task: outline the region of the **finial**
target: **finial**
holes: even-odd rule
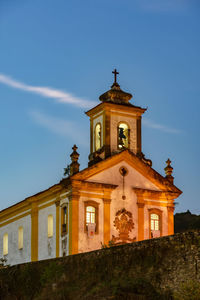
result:
[[[171,161],[168,157],[168,160],[166,162],[167,165],[164,170],[165,170],[166,177],[172,184],[173,182],[174,177],[172,176],[173,168],[171,165]]]
[[[77,152],[76,151],[78,148],[75,144],[72,148],[73,152]]]
[[[129,93],[127,93],[122,90],[121,90],[120,86],[117,82],[117,76],[119,73],[115,68],[112,72],[114,75],[114,82],[111,87],[111,89],[103,94],[99,96],[100,101],[104,102],[108,102],[120,104],[131,105],[129,102],[129,101],[132,97],[133,96]]]
[[[79,172],[79,168],[80,164],[78,163],[79,153],[76,151],[78,148],[75,144],[72,148],[73,151],[70,156],[71,157],[71,161],[72,161],[70,165],[70,176],[74,174]]]
[[[115,70],[111,72],[114,74],[114,84],[118,83],[117,82],[117,75],[120,73],[116,71],[118,70],[114,69]]]

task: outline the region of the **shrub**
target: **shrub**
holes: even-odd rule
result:
[[[200,300],[200,282],[195,280],[190,280],[181,284],[178,290],[174,292],[174,299],[177,300]]]

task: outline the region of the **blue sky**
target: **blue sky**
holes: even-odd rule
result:
[[[199,178],[199,162],[200,144],[199,135],[200,123],[199,119],[200,103],[200,2],[192,0],[84,0],[58,0],[43,1],[39,0],[0,0],[0,163],[0,210],[13,204],[58,182],[63,177],[63,169],[70,161],[71,148],[75,142],[79,148],[81,168],[86,167],[89,153],[89,119],[83,112],[98,103],[99,95],[108,90],[113,80],[112,71],[115,67],[120,71],[119,80],[122,89],[133,94],[133,104],[148,108],[143,120],[143,151],[153,162],[153,167],[164,176],[165,161],[170,158],[174,168],[175,184],[183,191],[183,195],[179,198],[176,212],[188,210],[200,214]]]

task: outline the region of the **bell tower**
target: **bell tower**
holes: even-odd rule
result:
[[[109,90],[100,96],[99,99],[101,103],[85,113],[90,117],[90,146],[89,165],[91,165],[125,149],[128,149],[135,154],[139,156],[143,156],[142,152],[141,137],[141,123],[142,115],[146,110],[146,109],[134,105],[129,102],[132,97],[132,95],[123,91],[117,81],[117,75],[119,74],[116,69],[112,72],[114,75],[114,82]]]

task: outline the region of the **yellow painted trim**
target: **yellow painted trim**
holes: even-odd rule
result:
[[[80,195],[83,197],[90,198],[94,199],[94,198],[98,199],[102,199],[103,195],[103,194],[88,193],[84,192],[80,192]]]
[[[31,214],[31,211],[27,212],[21,215],[14,218],[12,218],[12,219],[0,224],[0,227],[2,227],[9,224],[14,222],[24,217],[26,217],[26,216]]]
[[[37,261],[38,259],[38,209],[36,201],[35,203],[32,203],[31,220],[31,261]]]
[[[102,193],[105,189],[105,191],[110,191],[110,192],[116,188],[118,186],[113,184],[97,183],[99,182],[83,181],[73,180],[72,183],[71,182],[73,188],[78,188],[79,192],[84,191],[84,190],[96,193],[98,192]]]
[[[103,145],[105,145],[105,131],[106,133],[105,128],[105,111],[103,114]]]
[[[90,117],[96,115],[98,112],[103,111],[108,111],[115,110],[117,112],[125,112],[129,113],[131,112],[137,115],[141,115],[147,110],[139,107],[130,106],[126,106],[112,103],[105,103],[105,102],[100,104],[86,112],[86,114]]]
[[[110,240],[110,202],[112,202],[108,199],[104,199],[104,227],[103,225],[104,233],[104,245],[108,245],[108,244]]]
[[[4,210],[0,212],[0,222],[3,222],[1,221],[6,220],[10,218],[14,217],[19,214],[28,210],[32,208],[31,207],[30,203],[28,203],[24,201],[22,202],[24,203],[19,203],[19,205],[15,205]]]
[[[90,118],[90,153],[93,153],[93,120],[94,119]]]
[[[98,118],[103,115],[103,111],[101,111],[101,112],[92,116],[93,120],[94,120]]]
[[[59,257],[59,246],[60,238],[59,240],[60,234],[59,230],[60,226],[60,201],[57,201],[56,204],[56,257]]]
[[[50,206],[56,205],[55,204],[55,200],[52,201],[47,203],[41,206],[38,206],[38,209],[41,210]]]
[[[146,189],[138,188],[132,188],[136,194],[137,195],[144,197],[142,198],[147,198],[153,200],[168,201],[172,203],[173,203],[174,199],[177,197],[177,193],[176,193],[169,191],[159,191]]]
[[[49,199],[56,198],[58,194],[60,194],[62,191],[63,189],[63,193],[65,191],[62,186],[60,186],[59,184],[51,187],[47,190],[41,192],[28,198],[27,197],[27,201],[31,203],[37,201],[39,205],[40,204],[43,202],[46,202],[48,198]]]
[[[34,200],[37,201],[38,205],[40,205],[46,202],[51,200],[55,202],[56,198],[61,194],[61,191],[54,191],[41,197],[37,199]]]
[[[63,187],[60,185],[56,185],[49,188],[49,189],[32,196],[29,197],[24,200],[9,207],[1,211],[0,212],[0,222],[8,219],[31,208],[31,206],[32,202],[36,202],[39,204],[41,204],[50,200],[53,198],[56,198],[58,194],[65,191]]]
[[[169,206],[169,203],[165,202],[167,203],[160,202],[156,202],[152,201],[144,200],[145,205],[150,205],[154,206],[165,207]]]
[[[142,130],[141,121],[141,117],[138,117],[136,121],[136,153],[141,153],[142,145]]]
[[[130,114],[126,113],[116,112],[111,111],[110,114],[113,116],[120,116],[126,118],[134,119],[138,118],[138,115],[136,114]]]
[[[141,202],[139,202],[137,203],[138,207],[138,241],[140,241],[144,240],[144,206],[145,204]]]
[[[174,213],[173,215],[174,211],[174,207],[173,206],[169,206],[167,207],[168,211],[168,235],[173,235],[174,233]]]
[[[110,135],[111,133],[110,124],[111,126],[110,121],[110,116],[109,112],[105,111],[105,155],[106,157],[110,155],[111,137],[110,139]]]
[[[69,254],[77,254],[78,252],[78,247],[79,229],[79,195],[74,195],[72,194],[70,198],[71,198],[69,202]]]

